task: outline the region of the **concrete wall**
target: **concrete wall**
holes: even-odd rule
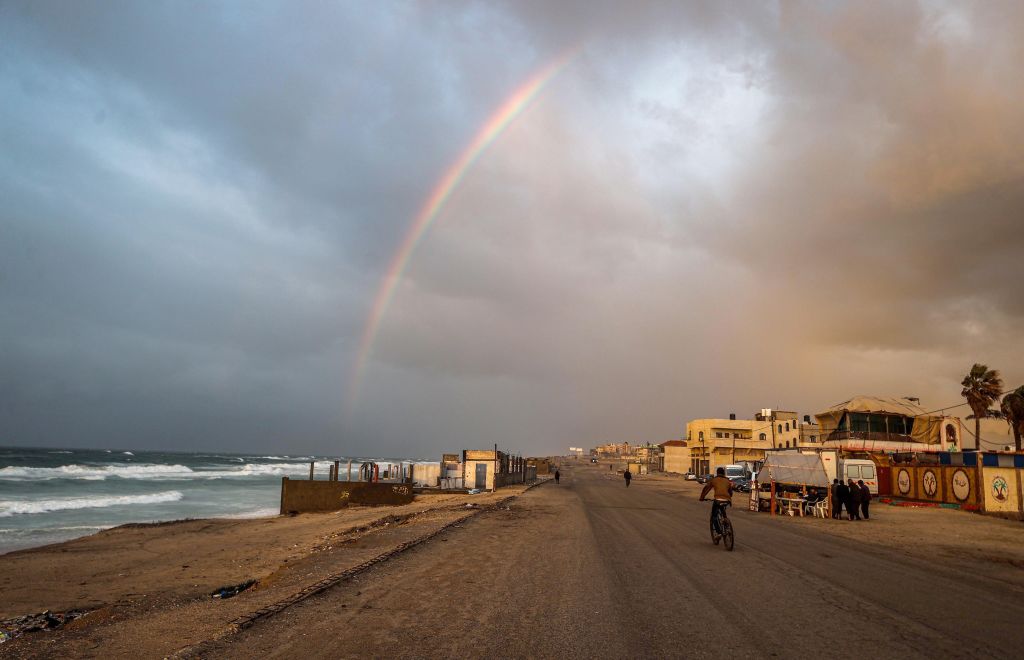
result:
[[[283,477],[282,484],[280,513],[284,514],[292,512],[302,513],[336,511],[351,504],[372,505],[398,505],[411,503],[413,499],[412,485],[407,483],[382,483],[296,480]]]
[[[892,495],[897,498],[939,504],[955,504],[969,510],[978,510],[995,515],[1020,519],[1024,519],[1024,454],[1003,453],[941,452],[930,457],[934,464],[894,464],[890,469]]]
[[[664,457],[663,470],[666,472],[673,472],[682,474],[690,470],[691,464],[690,447],[666,446],[664,449]]]
[[[935,465],[917,466],[893,465],[890,471],[892,495],[899,498],[926,502],[956,504],[969,508],[980,508],[979,494],[978,471],[976,466],[955,466]]]
[[[438,487],[441,474],[441,463],[416,463],[412,465],[412,473],[413,481],[415,486],[431,487]]]

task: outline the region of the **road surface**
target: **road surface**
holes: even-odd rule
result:
[[[834,658],[1019,657],[1024,643],[1024,595],[1020,589],[951,565],[913,559],[886,548],[837,538],[808,525],[799,526],[744,511],[739,497],[732,513],[737,542],[733,553],[711,544],[708,531],[709,505],[696,502],[696,491],[682,496],[639,478],[628,489],[602,465],[562,470],[562,484],[549,483],[527,492],[505,510],[484,513],[424,545],[228,639],[202,655],[238,657],[829,657]]]

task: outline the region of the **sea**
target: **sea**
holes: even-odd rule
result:
[[[282,476],[308,478],[310,462],[315,460],[317,477],[325,479],[334,460],[342,460],[342,473],[352,459],[353,478],[363,460],[397,463],[402,459],[214,453],[177,453],[131,450],[102,450],[0,447],[0,553],[59,542],[90,534],[122,524],[216,517],[244,518],[278,515]]]

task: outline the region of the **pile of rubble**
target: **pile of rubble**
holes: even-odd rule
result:
[[[24,634],[59,628],[69,622],[87,614],[88,610],[71,610],[64,612],[52,612],[48,610],[38,614],[25,615],[0,622],[0,644]]]

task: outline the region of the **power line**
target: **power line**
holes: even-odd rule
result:
[[[946,410],[953,409],[964,406],[970,404],[965,401],[960,403],[940,408],[930,411],[926,411],[925,415],[926,414],[931,414],[937,412],[943,412]],[[996,396],[1001,397],[1020,388],[1020,387],[1024,387],[1022,384],[1021,386],[1010,388],[998,393]]]

